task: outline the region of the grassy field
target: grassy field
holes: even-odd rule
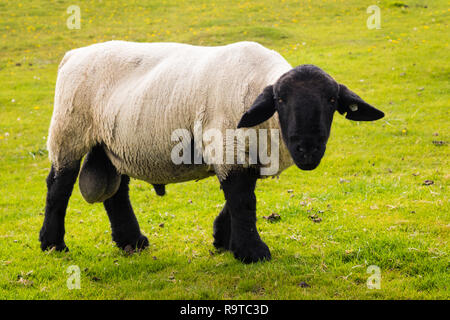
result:
[[[0,1],[0,299],[376,299],[448,299],[450,290],[449,249],[450,215],[448,195],[449,173],[449,28],[450,8],[445,0],[377,1],[369,0],[279,1],[97,1]],[[70,202],[66,220],[66,242],[71,251],[67,253],[44,253],[39,250],[38,233],[42,223],[46,191],[45,180],[50,166],[45,145],[50,118],[58,63],[67,50],[113,39],[148,42],[173,41],[204,45],[219,45],[244,40],[252,40],[278,51],[293,65],[308,63],[318,65],[386,114],[385,119],[372,123],[358,123],[336,116],[326,154],[319,168],[311,172],[303,172],[292,166],[277,179],[260,180],[257,187],[259,231],[272,252],[273,261],[243,266],[228,253],[217,253],[212,246],[212,222],[225,201],[216,178],[167,186],[166,197],[157,197],[150,185],[134,179],[131,184],[131,198],[142,229],[151,242],[150,249],[128,257],[113,245],[108,219],[102,205],[89,205],[82,199],[77,185]],[[374,3],[381,7],[381,29],[368,30],[366,8]],[[81,30],[69,30],[66,25],[68,6],[77,4],[81,10]],[[68,290],[66,270],[72,264],[81,268],[81,290]],[[369,265],[377,265],[381,271],[381,289],[367,289]],[[262,217],[273,213],[280,214],[281,220],[272,223]],[[323,220],[315,222],[309,217],[315,215]]]

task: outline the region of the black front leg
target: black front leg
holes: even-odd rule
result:
[[[254,191],[258,177],[257,172],[250,170],[235,171],[231,172],[221,184],[225,195],[226,202],[226,207],[231,217],[231,230],[229,248],[233,253],[236,259],[240,260],[245,263],[249,263],[271,259],[271,255],[268,247],[261,239],[257,231],[256,224],[256,198]]]
[[[43,225],[40,231],[39,239],[41,243],[41,249],[45,250],[53,248],[58,251],[69,251],[64,241],[65,228],[64,223],[67,206],[75,183],[79,172],[80,162],[78,161],[70,166],[56,171],[53,165],[47,179],[47,186],[48,190],[47,194],[45,212],[45,216]]]
[[[214,240],[213,245],[219,250],[230,250],[231,222],[231,216],[226,202],[222,210],[219,214],[214,221],[213,230],[213,234]]]

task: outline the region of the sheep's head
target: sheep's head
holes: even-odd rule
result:
[[[355,121],[373,121],[383,117],[384,113],[368,104],[345,86],[337,83],[334,79],[321,69],[312,65],[301,65],[291,70],[280,77],[274,85],[267,86],[240,120],[238,128],[255,126],[269,119],[277,111],[283,139],[296,165],[303,170],[313,170],[318,166],[324,154],[329,136],[334,113],[337,111],[341,114],[346,114],[346,118]]]

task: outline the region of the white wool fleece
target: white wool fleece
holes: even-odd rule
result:
[[[57,170],[70,165],[79,160],[95,145],[102,144],[113,164],[120,173],[156,184],[164,184],[204,178],[214,174],[223,180],[230,171],[243,165],[218,164],[214,165],[175,165],[171,159],[171,151],[178,142],[171,142],[172,132],[177,129],[186,129],[193,133],[195,123],[201,123],[204,131],[213,128],[221,130],[225,141],[225,129],[236,129],[240,118],[266,86],[274,83],[283,74],[293,67],[277,53],[253,42],[240,42],[222,46],[210,47],[171,43],[138,43],[119,41],[112,41],[68,51],[60,64],[56,86],[54,109],[49,132],[48,147],[50,159]],[[293,163],[280,137],[280,161],[278,174]],[[277,113],[271,118],[256,128],[279,129]],[[203,148],[202,153],[204,158],[208,157]]]

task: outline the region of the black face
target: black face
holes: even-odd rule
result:
[[[306,65],[295,68],[281,77],[273,87],[276,109],[279,116],[280,125],[283,139],[295,163],[300,169],[307,170],[315,169],[319,164],[325,152],[326,146],[329,136],[334,113],[337,108],[337,99],[339,92],[339,84],[327,74],[319,68],[310,65]]]
[[[361,121],[372,121],[382,118],[384,114],[365,102],[358,96],[343,85],[339,84],[330,76],[318,67],[311,65],[302,65],[291,70],[279,78],[276,83],[265,88],[239,122],[238,128],[254,126],[270,118],[274,112],[278,112],[281,132],[283,139],[296,165],[303,170],[313,170],[318,166],[325,152],[326,146],[330,133],[333,116],[336,110],[342,114],[346,113],[346,119]]]

